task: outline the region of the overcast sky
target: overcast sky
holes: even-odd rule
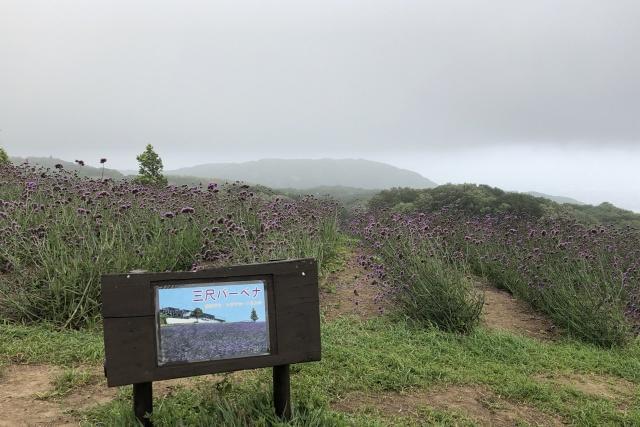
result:
[[[104,155],[115,168],[135,168],[135,155],[152,142],[169,169],[204,162],[254,160],[265,157],[303,158],[352,157],[384,161],[417,171],[436,182],[482,182],[513,190],[535,190],[596,203],[606,200],[640,212],[640,2],[633,0],[532,0],[352,1],[346,0],[298,1],[186,1],[0,0],[0,143],[12,155],[52,155],[70,160],[80,158],[91,164]]]

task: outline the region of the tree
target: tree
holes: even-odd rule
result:
[[[9,159],[7,154],[5,150],[1,147],[0,148],[0,164],[7,164],[9,163]]]
[[[162,314],[162,312],[159,316],[159,320],[161,325],[165,325],[167,324],[167,320],[166,320],[168,316],[166,314]]]
[[[251,315],[250,314],[250,319],[254,322],[258,320],[259,318],[255,309],[256,308],[252,308]]]
[[[197,322],[199,318],[203,315],[203,310],[200,308],[195,308],[192,312],[192,317],[193,315],[196,319],[196,323]]]
[[[162,186],[167,184],[167,180],[162,173],[163,167],[162,160],[154,150],[152,145],[148,144],[144,152],[137,156],[137,160],[139,163],[139,174],[134,181],[146,185],[155,185]]]

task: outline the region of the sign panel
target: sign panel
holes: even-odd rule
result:
[[[321,360],[320,323],[317,263],[313,258],[216,268],[194,272],[124,274],[102,276],[102,309],[104,321],[105,370],[109,387],[168,379]]]
[[[173,285],[156,287],[157,317],[158,366],[174,363],[187,363],[225,359],[266,355],[270,354],[270,343],[265,280]]]

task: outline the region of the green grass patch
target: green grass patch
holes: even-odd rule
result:
[[[422,329],[386,318],[361,321],[355,318],[342,318],[323,325],[323,361],[316,363],[293,365],[292,370],[292,390],[296,417],[289,425],[311,426],[318,425],[390,425],[384,414],[364,409],[353,414],[342,414],[332,409],[331,403],[356,392],[374,393],[419,391],[438,385],[482,385],[501,398],[516,404],[523,404],[579,425],[640,425],[640,342],[636,341],[624,348],[606,349],[572,340],[546,343],[527,338],[480,328],[468,335],[451,334],[434,329]],[[194,386],[174,390],[166,396],[156,399],[154,417],[157,425],[198,425],[279,425],[271,410],[270,369],[264,369],[221,384],[206,376]],[[48,363],[68,367],[101,362],[104,357],[101,331],[78,331],[60,330],[50,326],[25,326],[7,324],[0,328],[0,363]],[[586,394],[568,385],[560,385],[540,379],[571,374],[594,374],[627,380],[633,384],[635,399],[621,403],[605,397]],[[118,399],[78,416],[88,425],[133,425],[130,400],[130,388],[123,388]],[[55,379],[53,389],[61,396],[74,389],[80,389],[91,379],[77,370],[68,369]],[[427,424],[465,425],[465,421],[454,413],[425,409]],[[411,419],[399,419],[399,425],[412,425]]]
[[[500,397],[513,403],[527,405],[571,423],[585,425],[640,424],[640,407],[634,399],[624,410],[615,402],[602,397],[582,393],[569,386],[562,386],[536,379],[540,376],[587,373],[626,379],[634,384],[636,396],[640,395],[640,343],[635,342],[623,349],[608,350],[576,341],[543,343],[532,339],[480,329],[468,335],[457,335],[433,329],[420,329],[383,318],[364,322],[353,318],[344,318],[323,325],[323,361],[316,363],[295,365],[292,369],[292,391],[296,417],[289,425],[313,426],[318,425],[390,425],[385,415],[364,409],[353,414],[341,414],[331,409],[331,403],[354,392],[378,393],[394,391],[412,392],[438,385],[482,385]],[[270,370],[264,369],[222,387],[206,377],[195,387],[176,390],[167,396],[156,399],[154,417],[157,425],[190,425],[279,425],[271,412]],[[126,425],[133,422],[126,388],[120,398],[84,415],[86,423],[101,425]],[[429,425],[465,425],[465,418],[453,413],[424,409]],[[400,425],[411,425],[412,420],[400,420]]]
[[[325,262],[324,270],[322,273],[326,275],[340,271],[344,269],[348,261],[353,255],[356,246],[359,241],[356,239],[344,233],[337,233],[336,243],[335,241],[333,256]]]
[[[99,379],[92,373],[82,369],[74,368],[68,368],[56,376],[52,382],[52,389],[44,393],[39,394],[37,397],[42,400],[64,397],[73,391],[88,385],[95,384]]]
[[[47,363],[69,367],[81,364],[91,364],[102,363],[104,357],[102,332],[98,330],[64,330],[48,325],[24,325],[8,323],[2,323],[0,327],[0,364],[5,363]]]
[[[158,398],[154,403],[154,413],[152,419],[155,425],[162,426],[182,425],[187,426],[222,425],[232,427],[239,426],[277,426],[284,425],[307,426],[335,426],[346,425],[345,416],[332,412],[321,406],[310,406],[297,401],[294,411],[295,415],[290,423],[282,423],[274,414],[270,389],[266,385],[257,383],[235,385],[221,390],[212,383],[203,381],[190,388],[182,388],[167,397]],[[137,425],[131,411],[130,390],[126,389],[114,402],[85,414],[84,422],[88,425],[106,425],[133,426]]]
[[[192,388],[181,388],[169,396],[156,399],[154,412],[152,419],[156,426],[188,426],[221,425],[232,427],[257,426],[261,427],[274,426],[336,427],[345,426],[366,426],[370,427],[434,425],[450,425],[469,426],[474,425],[469,419],[459,414],[425,408],[418,408],[419,419],[402,416],[392,417],[370,408],[351,414],[342,413],[332,410],[328,407],[315,405],[311,402],[294,401],[293,418],[288,422],[283,422],[274,415],[270,388],[261,383],[239,384],[221,391],[210,382],[202,381]],[[131,412],[131,388],[124,388],[116,400],[109,404],[82,414],[83,426],[138,426]]]

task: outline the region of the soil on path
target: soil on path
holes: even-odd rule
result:
[[[428,390],[421,390],[404,393],[392,392],[373,393],[353,392],[332,404],[333,409],[345,412],[372,412],[392,420],[398,417],[406,417],[417,420],[423,419],[423,409],[435,409],[445,411],[449,414],[482,426],[514,426],[518,425],[547,426],[557,426],[566,425],[567,421],[557,415],[550,414],[528,405],[509,401],[497,395],[488,388],[480,385],[453,385],[449,386],[437,386]],[[596,398],[605,399],[611,402],[621,411],[626,411],[634,405],[637,394],[640,390],[638,386],[626,380],[610,376],[585,373],[535,375],[538,382],[584,394]]]
[[[452,386],[424,391],[405,393],[390,392],[378,394],[352,393],[333,405],[334,409],[346,412],[372,411],[390,419],[405,417],[416,419],[422,418],[421,411],[427,409],[435,409],[458,415],[463,419],[472,420],[474,424],[485,426],[513,426],[522,424],[536,426],[560,426],[564,424],[561,419],[525,405],[518,405],[503,399],[484,387],[472,386]]]
[[[54,388],[52,383],[57,376],[63,372],[63,368],[51,365],[10,365],[3,368],[0,378],[0,427],[14,427],[18,426],[41,427],[67,427],[80,425],[78,419],[71,412],[82,411],[103,404],[107,403],[115,398],[117,394],[117,388],[111,388],[107,387],[101,366],[80,367],[79,369],[91,374],[91,382],[73,390],[66,395],[57,397],[50,394]],[[166,381],[154,382],[154,395],[164,396],[173,389],[198,380],[193,377]]]
[[[4,427],[15,426],[76,426],[71,417],[67,416],[57,402],[36,399],[38,394],[43,394],[51,389],[51,378],[61,370],[50,366],[28,365],[11,365],[3,369],[0,385],[0,426]]]
[[[513,333],[530,337],[542,340],[552,340],[556,335],[555,327],[551,321],[543,315],[534,311],[525,303],[519,300],[509,293],[505,291],[498,289],[484,282],[478,282],[479,289],[483,291],[485,300],[482,315],[482,321],[485,326],[491,329],[508,331]]]
[[[537,375],[536,380],[558,387],[567,388],[595,398],[603,398],[612,402],[621,410],[626,410],[634,404],[636,397],[640,391],[640,387],[627,380],[606,375],[596,374],[584,374],[572,373],[557,375],[553,374]]]
[[[380,315],[384,312],[385,306],[379,299],[381,290],[374,279],[370,277],[368,272],[359,264],[358,258],[363,254],[361,248],[355,248],[341,269],[330,274],[320,283],[321,308],[327,320],[332,320],[338,317],[348,315],[354,315],[360,318],[365,319]]]

